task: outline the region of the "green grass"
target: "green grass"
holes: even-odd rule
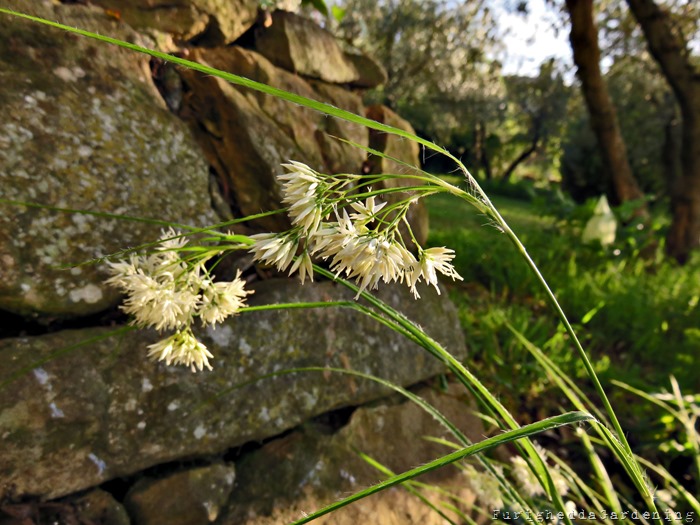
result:
[[[659,245],[653,258],[642,258],[626,235],[612,248],[583,246],[579,240],[582,222],[558,218],[542,211],[542,206],[518,199],[491,195],[491,199],[524,243],[563,306],[594,366],[635,448],[657,463],[676,466],[678,479],[693,479],[693,449],[676,441],[684,429],[668,421],[670,414],[619,388],[612,381],[621,381],[648,393],[669,391],[669,376],[674,374],[685,394],[700,393],[700,377],[697,373],[700,349],[700,257],[682,268],[662,257]],[[467,365],[505,405],[527,423],[571,407],[562,392],[542,372],[542,368],[506,324],[505,320],[542,351],[591,398],[595,398],[594,390],[568,336],[548,304],[543,292],[509,240],[465,203],[439,196],[427,200],[431,221],[429,245],[455,248],[455,266],[465,280],[448,285],[451,298],[458,308],[469,356]],[[569,216],[580,217],[585,209],[570,210]],[[687,482],[692,494],[693,482]]]
[[[604,379],[616,378],[647,389],[668,385],[668,375],[675,374],[684,389],[700,392],[700,379],[693,369],[700,356],[700,266],[698,258],[683,268],[662,259],[644,259],[620,243],[620,255],[615,256],[614,247],[608,250],[582,245],[576,224],[566,224],[529,202],[506,197],[492,196],[493,201],[527,248],[549,282],[594,359]],[[511,372],[500,374],[504,385],[512,388],[513,376],[530,390],[538,391],[536,367],[500,320],[504,316],[533,342],[544,349],[565,371],[582,376],[566,336],[561,330],[533,276],[506,238],[465,203],[439,195],[428,200],[431,229],[429,244],[449,246],[457,251],[456,268],[466,280],[451,287],[451,296],[460,309],[463,326],[473,358],[491,371],[498,366],[511,366]]]

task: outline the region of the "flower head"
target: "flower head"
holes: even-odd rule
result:
[[[126,313],[134,316],[134,323],[140,327],[154,326],[157,330],[170,329],[178,329],[190,323],[199,305],[200,300],[198,291],[201,284],[200,265],[189,266],[179,258],[175,248],[185,246],[182,242],[170,240],[161,244],[154,254],[140,256],[132,254],[127,262],[109,262],[111,276],[106,282],[121,289],[127,296],[122,308]],[[171,237],[176,234],[171,230],[163,233],[163,238]]]
[[[403,272],[415,262],[413,255],[391,235],[376,232],[367,228],[363,223],[357,225],[344,209],[341,217],[339,214],[337,223],[329,223],[314,235],[312,251],[324,259],[331,259],[330,267],[337,275],[344,274],[348,278],[357,278],[360,288],[358,294],[365,289],[375,289],[381,279],[387,283],[402,279]]]
[[[418,264],[414,266],[411,272],[407,277],[412,292],[416,298],[420,297],[416,289],[416,284],[424,279],[427,284],[432,284],[435,288],[438,294],[440,294],[440,290],[438,286],[437,271],[453,279],[464,280],[456,271],[450,261],[454,259],[454,251],[444,247],[433,247],[425,250],[421,249]]]
[[[153,277],[142,272],[138,272],[130,280],[130,286],[127,297],[122,308],[127,314],[133,315],[135,324],[142,327],[153,326],[156,330],[171,329],[177,329],[190,324],[199,303],[199,295],[188,286],[178,286],[175,280],[166,276]]]
[[[165,361],[166,365],[174,364],[187,366],[194,372],[198,370],[202,371],[205,367],[211,370],[212,368],[207,359],[214,357],[203,344],[199,342],[189,328],[187,328],[149,346],[148,358],[149,357],[155,360]]]
[[[245,305],[245,297],[253,292],[244,290],[245,283],[240,277],[240,270],[233,281],[229,282],[218,282],[206,281],[203,287],[201,303],[198,312],[203,325],[221,323],[224,319],[237,312]]]
[[[483,505],[495,509],[500,509],[504,506],[498,479],[489,472],[485,472],[477,471],[472,465],[466,464],[464,467],[464,471],[469,481],[470,486]]]
[[[289,274],[291,275],[298,270],[299,272],[300,279],[302,286],[304,283],[307,275],[312,282],[313,280],[313,264],[310,256],[307,250],[304,250],[301,255],[296,257],[292,266],[290,269]]]
[[[289,215],[294,225],[301,227],[305,234],[312,235],[318,228],[321,222],[324,208],[325,186],[320,175],[309,167],[299,162],[292,161],[288,164],[282,164],[290,173],[278,176],[278,180],[284,181],[282,202],[289,206]]]
[[[293,261],[296,253],[299,247],[299,237],[290,233],[263,233],[250,236],[255,242],[250,250],[254,255],[254,259],[275,267],[281,272],[285,271]]]
[[[133,324],[142,327],[152,327],[159,331],[176,330],[175,334],[149,347],[149,356],[164,360],[169,364],[184,364],[195,370],[202,370],[204,366],[211,368],[207,359],[212,356],[204,346],[195,339],[190,327],[196,317],[200,318],[203,325],[220,323],[227,317],[236,313],[244,304],[245,296],[252,292],[246,291],[239,273],[232,282],[214,282],[204,264],[211,255],[205,255],[198,258],[182,259],[180,253],[188,242],[181,236],[171,229],[163,233],[160,244],[153,253],[146,255],[132,254],[128,261],[109,262],[111,276],[106,282],[120,289],[127,296],[121,309],[133,317]]]
[[[520,456],[511,457],[512,469],[511,473],[525,493],[530,497],[541,495],[546,492],[540,481],[524,458]],[[556,489],[560,495],[565,496],[569,491],[569,484],[557,465],[552,468],[547,468]],[[534,441],[533,446],[543,462],[547,462],[547,451],[539,444]]]
[[[363,224],[374,220],[378,212],[388,204],[385,202],[379,204],[375,204],[375,196],[371,196],[366,199],[364,203],[358,202],[360,201],[353,202],[349,205],[355,210],[355,213],[350,214],[350,219]]]
[[[512,468],[512,477],[517,480],[518,483],[528,497],[532,497],[544,494],[544,490],[537,477],[533,472],[524,458],[520,456],[515,456],[511,458]]]
[[[353,197],[348,188],[355,184],[360,176],[343,175],[333,176],[320,174],[305,164],[292,161],[283,165],[288,172],[277,177],[282,184],[283,201],[288,207],[288,213],[294,227],[287,232],[258,234],[251,237],[254,243],[250,249],[256,260],[275,267],[280,271],[299,272],[303,284],[307,275],[312,277],[312,255],[328,261],[331,269],[338,276],[356,280],[359,287],[358,297],[363,290],[376,288],[380,281],[388,283],[395,281],[405,282],[418,299],[417,283],[423,281],[434,286],[439,294],[437,272],[442,273],[454,279],[462,279],[451,263],[455,252],[445,247],[424,249],[418,248],[419,258],[409,251],[398,229],[401,223],[405,223],[410,233],[410,226],[406,217],[410,205],[420,199],[420,194],[392,205],[386,202],[377,203],[372,191]],[[332,221],[328,218],[334,211],[336,220]]]

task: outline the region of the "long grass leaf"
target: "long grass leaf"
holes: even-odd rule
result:
[[[551,429],[566,425],[576,424],[596,420],[593,416],[584,412],[570,412],[527,425],[484,440],[455,452],[448,454],[419,467],[410,470],[367,488],[317,511],[295,522],[291,525],[300,525],[314,520],[324,515],[388,488],[398,485],[426,473],[443,467],[498,446],[532,436]]]

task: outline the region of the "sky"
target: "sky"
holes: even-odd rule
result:
[[[559,58],[569,65],[573,62],[566,29],[556,32],[555,27],[560,24],[556,14],[546,7],[544,0],[528,0],[529,12],[527,16],[517,13],[510,13],[505,7],[503,0],[492,0],[491,5],[501,30],[507,32],[504,41],[506,50],[503,60],[505,74],[517,74],[533,76],[538,73],[540,64],[551,57]]]

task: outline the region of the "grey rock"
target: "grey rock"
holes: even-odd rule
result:
[[[0,186],[3,198],[65,209],[61,211],[1,203],[0,221],[0,308],[26,315],[69,317],[97,312],[115,303],[117,295],[101,283],[106,276],[103,266],[89,265],[69,268],[71,266],[158,238],[160,227],[146,222],[128,222],[99,215],[107,213],[202,226],[216,222],[208,192],[208,167],[200,149],[184,123],[168,112],[151,81],[147,57],[31,22],[16,19],[7,24],[5,14],[0,29],[0,103],[4,113],[0,128]],[[107,18],[99,9],[87,9],[82,6],[56,6],[38,2],[31,4],[34,13],[50,19],[145,44],[129,27]],[[9,7],[27,7],[26,2],[9,0]]]
[[[215,464],[208,466],[186,470],[158,479],[143,478],[132,487],[125,499],[125,505],[128,510],[134,525],[202,525],[215,521],[233,489],[235,477],[235,469],[233,465]]]
[[[149,32],[155,30],[170,34],[177,39],[187,41],[196,39],[199,44],[216,45],[231,43],[253,25],[257,17],[259,0],[93,0],[93,4],[103,7],[108,13],[119,18],[137,30]]]
[[[351,83],[358,80],[360,76],[352,61],[345,56],[334,36],[311,20],[289,12],[277,10],[272,14],[270,27],[258,29],[255,46],[257,50],[274,64],[284,69],[301,75],[339,84]]]
[[[259,379],[275,372],[308,366],[348,368],[375,375],[402,385],[410,385],[441,372],[445,366],[417,345],[353,309],[327,308],[248,312],[199,334],[214,355],[212,372],[196,373],[146,360],[146,346],[160,339],[154,332],[130,330],[114,335],[115,329],[101,328],[65,331],[43,336],[0,339],[0,352],[4,362],[0,393],[0,438],[4,444],[0,460],[0,498],[34,496],[54,498],[93,486],[113,478],[133,474],[151,466],[180,459],[218,453],[232,447],[279,434],[314,416],[338,407],[359,405],[387,394],[387,389],[375,383],[332,373],[301,372]],[[421,289],[422,301],[414,301],[406,286],[380,288],[379,296],[419,324],[458,358],[465,357],[464,342],[454,305],[428,289]],[[352,300],[352,292],[330,282],[301,285],[289,279],[261,282],[250,299],[251,304]]]
[[[233,494],[222,525],[271,525],[284,524],[377,482],[387,477],[361,458],[358,453],[363,453],[397,474],[449,453],[453,450],[426,440],[426,436],[456,441],[427,413],[408,400],[397,404],[381,403],[373,407],[361,407],[353,413],[348,424],[332,435],[318,423],[310,423],[284,437],[270,442],[241,461],[238,471],[237,487]],[[416,498],[398,487],[374,495],[335,512],[319,522],[346,525],[359,523],[398,524],[413,523],[442,525],[446,521]],[[473,404],[461,385],[453,384],[445,394],[429,387],[422,387],[416,393],[440,411],[473,441],[483,440],[483,426],[479,418],[472,413]],[[456,467],[448,466],[423,476],[418,481],[456,492],[466,503],[474,499],[467,487],[466,479]]]
[[[82,496],[79,497],[72,501],[73,506],[76,508],[76,512],[82,521],[88,523],[94,523],[102,525],[131,525],[131,521],[127,512],[123,505],[116,501],[112,495],[100,489],[95,489]]]

